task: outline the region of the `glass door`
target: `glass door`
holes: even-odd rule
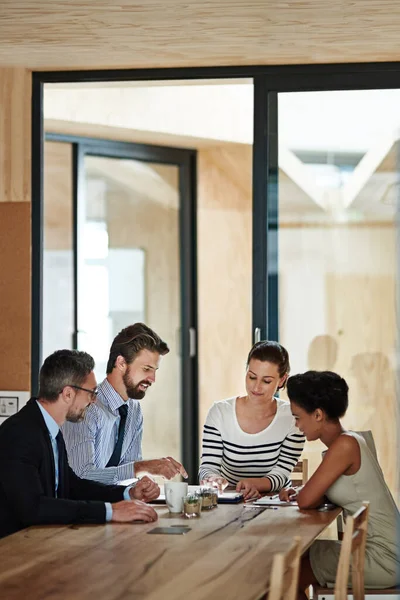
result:
[[[105,378],[107,360],[112,340],[122,328],[139,321],[151,326],[168,344],[171,352],[163,358],[156,382],[142,403],[144,418],[143,457],[150,458],[171,455],[184,463],[193,481],[197,475],[199,446],[198,427],[197,289],[196,234],[196,151],[50,134],[46,134],[44,165],[44,197],[43,300],[41,337],[32,386],[37,389],[39,368],[43,358],[58,348],[79,348],[92,354],[96,363],[96,375],[99,382]]]
[[[78,298],[77,313],[78,331],[77,346],[92,354],[96,363],[96,376],[99,383],[104,379],[110,346],[113,339],[122,328],[139,321],[153,328],[169,344],[170,352],[162,361],[155,384],[141,403],[144,416],[143,456],[149,459],[169,455],[182,460],[181,432],[181,376],[182,364],[180,344],[181,320],[181,284],[179,214],[180,205],[179,168],[175,165],[165,165],[135,160],[105,157],[85,154],[83,163],[84,191],[78,207]]]

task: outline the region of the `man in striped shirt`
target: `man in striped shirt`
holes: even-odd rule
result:
[[[89,407],[82,422],[78,423],[65,423],[63,430],[70,465],[78,476],[108,484],[139,477],[144,474],[157,475],[169,479],[179,473],[187,479],[187,474],[182,465],[172,457],[149,460],[142,460],[141,446],[143,427],[143,418],[139,400],[144,398],[147,390],[155,381],[161,358],[169,352],[168,345],[152,330],[141,322],[124,328],[116,337],[111,345],[106,377],[98,389],[97,402]]]

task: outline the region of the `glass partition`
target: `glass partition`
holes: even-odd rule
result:
[[[336,371],[346,379],[350,387],[349,408],[344,423],[351,430],[372,430],[381,466],[389,485],[396,494],[397,465],[396,440],[396,365],[398,321],[396,311],[396,277],[398,269],[398,253],[396,249],[396,220],[398,196],[398,144],[400,119],[398,110],[400,90],[367,90],[357,91],[293,93],[278,94],[279,138],[279,319],[280,339],[291,355],[292,374],[310,369]],[[322,447],[313,442],[305,447],[313,469],[319,464]]]
[[[73,196],[72,189],[73,185],[72,168],[72,145],[67,143],[45,142],[44,149],[44,227],[43,234],[44,238],[43,259],[43,306],[42,351],[43,359],[56,350],[62,348],[73,348],[74,324],[74,271],[73,234]]]
[[[157,384],[150,389],[141,403],[145,421],[143,444],[143,457],[150,458],[168,455],[181,459],[180,435],[181,425],[181,362],[179,342],[181,325],[179,235],[179,170],[176,166],[145,163],[139,161],[84,155],[85,190],[84,201],[80,203],[78,215],[78,347],[86,350],[95,357],[97,381],[101,381],[105,378],[109,349],[113,339],[121,329],[137,321],[144,322],[156,331],[169,345],[170,353],[163,358],[157,376]]]

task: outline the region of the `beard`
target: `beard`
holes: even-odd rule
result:
[[[139,389],[142,384],[151,385],[147,380],[143,380],[139,382],[139,383],[135,385],[132,380],[126,372],[123,376],[123,382],[125,386],[127,394],[129,398],[138,400],[143,399],[145,395],[147,390],[141,390]]]
[[[83,421],[84,419],[87,406],[77,412],[74,412],[71,408],[70,410],[67,414],[66,416],[66,420],[73,423],[78,423]]]

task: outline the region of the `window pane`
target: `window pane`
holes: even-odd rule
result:
[[[57,349],[66,348],[72,348],[74,324],[73,287],[73,243],[72,158],[72,150],[71,145],[66,143],[46,142],[44,148],[44,239],[43,262],[43,306],[42,353],[43,359]]]
[[[398,197],[397,140],[399,128],[398,110],[400,95],[398,90],[363,91],[279,94],[279,257],[280,339],[290,352],[293,373],[311,369],[336,371],[346,379],[350,388],[348,412],[344,420],[345,426],[353,430],[372,430],[381,464],[389,485],[395,493],[397,475],[396,452],[396,393],[395,384],[397,329],[395,288],[398,265],[396,251],[396,209]],[[322,447],[313,442],[306,450],[314,466],[318,465]]]
[[[110,346],[113,339],[122,328],[139,321],[144,322],[156,331],[168,344],[171,352],[162,359],[156,382],[141,403],[145,422],[143,442],[143,457],[150,458],[171,455],[179,459],[181,455],[180,442],[180,427],[181,413],[179,337],[180,326],[179,197],[178,167],[128,160],[85,156],[86,195],[84,205],[79,207],[78,294],[79,347],[92,354],[96,362],[96,376],[99,383],[104,379]]]

